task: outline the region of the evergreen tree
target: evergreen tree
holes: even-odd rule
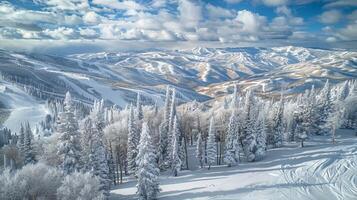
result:
[[[168,144],[167,149],[168,153],[167,156],[169,156],[165,159],[167,163],[167,166],[171,166],[172,159],[172,155],[173,149],[172,151],[173,145],[172,147],[173,141],[173,131],[174,119],[176,115],[176,106],[175,97],[176,93],[174,87],[172,90],[171,104],[170,111],[169,123],[168,130],[168,139],[167,137]]]
[[[138,152],[139,136],[137,132],[134,116],[134,111],[132,106],[130,106],[130,110],[128,122],[128,136],[127,153],[128,165],[129,173],[133,175],[135,175],[136,169],[136,157]]]
[[[98,177],[100,182],[100,189],[107,198],[109,195],[110,185],[109,168],[108,164],[107,153],[104,143],[103,132],[100,130],[98,128],[94,123],[92,126],[91,134],[92,132],[91,151],[90,159],[91,163],[91,171],[94,175]]]
[[[235,112],[233,111],[231,115],[225,140],[224,157],[224,162],[230,167],[238,164],[239,160],[239,152],[238,133],[238,121]]]
[[[172,167],[173,176],[177,176],[179,171],[180,171],[182,162],[179,155],[180,148],[179,141],[180,134],[177,119],[176,115],[174,118],[173,130],[172,134],[173,138],[172,151],[172,159],[171,163],[172,163],[171,169]]]
[[[234,92],[233,90],[231,105],[231,109],[236,109],[238,106],[238,100],[237,89],[237,85],[234,85]]]
[[[18,147],[20,151],[21,154],[23,155],[25,147],[24,148],[25,140],[25,130],[23,125],[21,122],[20,126],[20,130],[18,143]]]
[[[75,119],[71,96],[69,92],[67,92],[64,102],[64,110],[60,115],[58,120],[57,131],[59,134],[58,154],[61,160],[61,166],[65,174],[71,173],[79,169],[80,165],[80,151],[81,153],[80,145],[78,127],[77,120]]]
[[[159,138],[160,136],[159,145],[159,160],[160,168],[166,168],[166,159],[168,156],[168,138],[169,132],[168,134],[169,129],[170,101],[170,90],[168,85],[166,89],[166,94],[164,110],[163,122],[160,124],[159,129]]]
[[[318,113],[317,122],[316,122],[318,130],[317,131],[318,134],[323,134],[327,132],[329,131],[327,130],[325,125],[326,125],[329,115],[331,112],[332,108],[331,91],[329,83],[328,79],[320,92],[317,101],[317,105]]]
[[[254,131],[254,127],[255,123],[254,122],[256,114],[254,109],[256,105],[254,100],[252,91],[248,91],[245,98],[244,110],[242,120],[243,120],[242,125],[243,123],[241,135],[240,141],[241,140],[244,153],[248,161],[250,161],[250,162],[255,160],[255,153],[257,149],[256,144],[256,140]]]
[[[213,165],[216,161],[217,152],[216,143],[216,137],[215,133],[214,122],[213,117],[211,117],[210,122],[208,135],[207,144],[207,159],[208,169],[210,169],[211,165]]]
[[[93,123],[91,118],[90,117],[86,117],[81,123],[81,127],[80,134],[81,134],[80,138],[81,154],[80,159],[81,169],[86,172],[91,170],[90,158],[91,152],[91,145],[93,133],[92,134],[92,129]]]
[[[27,122],[25,128],[24,146],[23,153],[24,165],[33,163],[32,164],[36,162],[35,158],[35,154],[33,144],[33,135],[30,127],[29,122]]]
[[[342,101],[346,99],[349,94],[349,83],[350,82],[346,81],[342,84],[342,86],[338,88],[337,95],[337,100]]]
[[[196,157],[198,160],[201,168],[203,168],[204,162],[204,150],[202,138],[201,133],[199,133],[198,136],[196,146]]]
[[[136,112],[136,119],[138,120],[142,120],[144,118],[142,106],[141,100],[141,96],[139,92],[138,91],[137,96],[136,109],[135,114]]]
[[[181,161],[181,169],[186,169],[187,165],[186,155],[185,144],[185,137],[182,136],[181,139],[179,147],[179,157]]]
[[[145,121],[142,126],[142,130],[140,140],[139,146],[139,150],[137,158],[138,169],[137,174],[138,179],[137,188],[137,193],[140,200],[155,200],[160,190],[159,187],[159,169],[156,162],[156,155],[154,151],[155,148],[151,137],[149,128],[147,123]]]
[[[265,157],[266,151],[266,141],[267,143],[266,134],[266,129],[265,120],[263,115],[259,115],[256,121],[256,134],[257,134],[256,138],[257,150],[255,153],[255,159],[256,161],[261,160]]]
[[[274,148],[280,147],[282,145],[283,139],[283,106],[284,106],[283,102],[283,98],[281,95],[281,98],[277,105],[273,120],[272,135],[271,140],[271,144],[272,144]]]

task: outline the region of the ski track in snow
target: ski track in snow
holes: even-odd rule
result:
[[[161,175],[160,180],[160,186],[162,190],[158,199],[167,200],[255,200],[354,200],[357,196],[357,138],[352,130],[339,130],[337,141],[335,145],[331,144],[330,138],[326,136],[320,136],[312,137],[310,141],[306,142],[305,147],[301,148],[295,143],[291,144],[287,144],[282,148],[269,150],[265,159],[261,161],[252,163],[247,163],[243,162],[239,166],[230,168],[224,166],[214,167],[210,170],[204,169],[199,169],[191,171],[182,171],[178,177],[173,177],[166,173]],[[112,190],[111,199],[137,199],[135,194],[136,190],[136,180],[126,180],[127,182]],[[192,159],[195,148],[191,147],[189,153]]]

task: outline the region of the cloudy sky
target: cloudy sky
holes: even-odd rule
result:
[[[189,48],[197,46],[217,47],[232,46],[273,46],[290,45],[327,48],[350,48],[357,49],[357,0],[7,0],[0,0],[0,48],[14,50],[24,50],[62,54],[78,53],[83,52],[137,50],[149,48]]]

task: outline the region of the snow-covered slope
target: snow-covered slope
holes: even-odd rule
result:
[[[65,57],[12,52],[0,50],[0,72],[5,79],[27,89],[30,93],[43,99],[54,97],[62,98],[67,90],[71,91],[75,98],[90,104],[95,99],[104,98],[109,102],[123,107],[129,102],[135,101],[136,92],[140,92],[148,103],[161,103],[165,89],[165,85],[169,84],[177,88],[179,98],[183,101],[189,101],[195,99],[199,101],[204,101],[229,93],[235,83],[242,89],[253,87],[267,93],[281,90],[282,88],[291,93],[300,92],[314,84],[318,87],[327,79],[332,79],[336,82],[357,78],[357,52],[350,52],[339,50],[326,50],[287,46],[274,48],[196,48],[189,50],[154,50],[142,52],[112,53],[103,52],[99,53],[78,54]]]
[[[0,90],[0,102],[6,109],[10,113],[7,117],[3,125],[4,126],[10,129],[14,132],[18,133],[20,128],[19,123],[24,123],[29,122],[32,128],[34,128],[36,124],[40,121],[44,120],[45,117],[49,112],[43,102],[39,101],[26,93],[18,87],[2,80],[0,80],[1,89]]]
[[[229,168],[224,166],[216,167],[210,170],[204,169],[200,169],[192,171],[182,171],[178,177],[173,177],[169,175],[161,175],[160,182],[161,192],[159,198],[165,200],[206,200],[211,199],[238,200],[255,200],[260,199],[273,200],[319,200],[323,199],[336,200],[353,200],[357,195],[357,163],[356,146],[357,138],[351,130],[340,130],[338,134],[337,144],[332,144],[330,138],[326,136],[316,136],[310,139],[302,149],[297,143],[286,144],[283,148],[268,150],[266,158],[262,161],[251,163],[242,163],[238,166]],[[125,183],[112,191],[112,199],[137,199],[135,194],[136,190],[135,185],[136,181],[130,181]]]

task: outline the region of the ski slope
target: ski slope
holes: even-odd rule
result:
[[[37,100],[33,97],[24,92],[23,90],[11,84],[1,81],[0,82],[2,88],[0,92],[0,102],[4,104],[8,108],[10,112],[9,116],[4,123],[3,126],[9,128],[13,132],[19,133],[20,125],[18,124],[22,123],[29,122],[32,129],[34,129],[37,124],[41,121],[45,119],[45,117],[49,112],[44,103]]]
[[[180,173],[179,177],[174,177],[167,175],[161,175],[160,180],[162,190],[158,199],[167,200],[187,199],[194,200],[262,200],[288,200],[349,200],[356,199],[357,195],[357,138],[352,130],[339,130],[336,144],[331,144],[329,136],[313,136],[303,149],[297,143],[287,144],[282,148],[269,150],[266,157],[263,161],[252,163],[241,163],[239,166],[230,168],[223,166],[215,167],[210,170],[204,169],[199,169],[192,171],[184,171]],[[136,192],[135,181],[129,181],[112,190],[111,195],[111,199],[136,199],[135,192]]]

